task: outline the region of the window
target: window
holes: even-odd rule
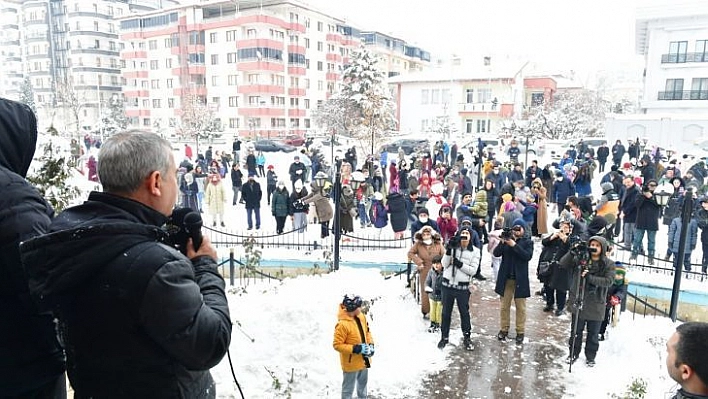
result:
[[[247,79],[248,83],[251,84],[258,84],[259,82],[259,75],[257,74],[248,74]]]
[[[169,88],[173,88],[173,80],[172,78],[168,78],[167,80],[166,78],[166,87]]]
[[[75,30],[81,30],[80,23],[78,20],[75,25]]]
[[[228,75],[228,85],[231,86],[236,86],[237,84],[237,75]]]
[[[237,53],[227,53],[227,63],[231,64],[232,63],[236,63],[237,61]]]
[[[320,32],[324,31],[323,30],[323,22],[317,22],[317,30]]]
[[[319,41],[317,43],[317,50],[319,51],[323,51],[323,42]]]
[[[545,100],[544,93],[532,93],[531,96],[531,102],[532,106],[537,106],[543,104]]]
[[[157,70],[159,68],[158,61],[156,60],[151,60],[150,63],[150,69],[153,70]]]
[[[708,78],[693,78],[692,83],[691,94],[690,96],[691,100],[708,100]]]
[[[307,78],[305,80],[305,89],[310,89],[310,80],[311,79]]]
[[[478,102],[481,103],[486,103],[491,101],[491,89],[479,89],[477,90]]]
[[[212,54],[211,57],[211,65],[217,65],[218,63],[218,54]]]
[[[311,128],[311,124],[310,119],[304,119],[304,128],[308,129]]]
[[[305,38],[305,48],[308,49],[310,48],[310,40],[309,38]]]
[[[153,99],[152,102],[152,108],[161,108],[161,100],[159,99]]]
[[[100,49],[100,40],[95,40],[94,43],[94,49]]]
[[[477,133],[485,133],[489,131],[490,120],[477,120]]]
[[[422,89],[421,92],[421,104],[423,105],[427,105],[429,102],[429,90],[427,89]]]
[[[149,126],[147,127],[151,126],[151,123],[150,118],[144,118],[143,121],[143,126]]]
[[[324,82],[322,80],[318,80],[318,90],[324,90]]]
[[[237,37],[237,31],[235,30],[231,30],[226,32],[226,41],[229,42],[236,41]]]
[[[304,99],[304,105],[305,109],[310,109],[310,100],[308,99]]]
[[[108,24],[108,29],[109,33],[115,33],[115,25],[111,23]]]
[[[174,108],[174,98],[168,98],[168,108]]]
[[[141,80],[141,87],[145,89],[149,88],[149,82],[147,80],[143,80],[142,82]]]
[[[323,63],[322,61],[318,61],[317,64],[317,70],[319,71],[323,71]]]
[[[450,90],[448,89],[443,89],[441,93],[442,93],[441,101],[445,104],[450,102]]]
[[[166,38],[164,42],[165,46],[165,48],[171,48],[172,46],[172,38],[170,37],[171,38]]]
[[[113,41],[109,41],[109,50],[112,51],[116,51],[116,43]]]
[[[431,104],[439,104],[440,102],[440,90],[438,89],[432,89],[431,92]]]
[[[167,58],[165,61],[165,65],[168,69],[172,68],[172,60],[171,58]]]
[[[218,37],[216,32],[213,32],[209,34],[210,43],[217,43],[217,41]]]
[[[306,69],[308,69],[309,71],[310,67],[310,61],[309,59],[305,59],[305,63]]]
[[[236,96],[230,96],[229,99],[229,107],[238,107],[238,97]]]
[[[249,96],[248,99],[248,104],[252,106],[256,106],[259,105],[260,96]]]
[[[683,87],[684,79],[667,79],[666,82],[664,100],[681,100],[683,95]]]
[[[148,43],[148,48],[151,50],[156,50],[157,48],[157,40],[150,40]]]
[[[694,61],[699,62],[708,62],[708,40],[698,40],[696,41],[695,56]]]
[[[465,122],[465,132],[469,134],[473,133],[473,131],[474,121],[471,119],[466,119]]]
[[[215,87],[219,85],[219,77],[217,76],[212,76],[211,79],[211,84],[214,88]]]
[[[147,99],[143,99],[142,102],[142,107],[147,109],[148,108],[150,107],[150,101]]]
[[[95,20],[93,24],[94,28],[94,31],[99,31],[99,23],[96,21]]]
[[[687,41],[673,41],[675,42],[670,42],[668,58],[669,63],[686,63]]]
[[[229,118],[229,128],[239,128],[239,119],[237,118]]]
[[[211,104],[218,105],[216,106],[220,105],[220,97],[212,97],[211,102]]]
[[[246,32],[247,37],[250,38],[255,38],[257,35],[257,30],[255,29],[248,29]]]
[[[159,89],[159,81],[158,79],[154,79],[150,81],[151,89]]]

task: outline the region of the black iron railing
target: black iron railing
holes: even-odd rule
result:
[[[682,91],[662,91],[658,92],[658,100],[708,100],[708,90],[686,90]]]

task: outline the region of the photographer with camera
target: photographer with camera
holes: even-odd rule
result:
[[[572,228],[572,224],[570,219],[563,219],[559,221],[559,230],[542,240],[543,249],[539,258],[539,265],[537,273],[539,279],[544,285],[543,287],[546,300],[546,305],[543,310],[545,312],[550,312],[556,307],[555,315],[560,317],[563,313],[566,305],[567,292],[570,287],[570,276],[567,269],[560,269],[558,262],[570,249],[570,239]]]
[[[654,196],[654,192],[657,186],[657,181],[651,178],[642,189],[641,194],[637,196],[635,202],[637,213],[633,238],[631,255],[629,261],[635,263],[639,252],[644,252],[642,243],[646,232],[648,242],[647,249],[647,260],[649,265],[654,265],[654,261],[656,234],[659,229],[659,218],[661,214],[661,207],[657,202]]]
[[[587,335],[585,347],[586,364],[590,367],[594,366],[599,343],[599,332],[605,312],[605,305],[607,293],[614,280],[615,273],[613,261],[607,257],[607,241],[601,236],[592,236],[588,242],[576,241],[571,244],[570,251],[561,258],[559,263],[560,267],[570,270],[572,277],[570,294],[568,299],[572,307],[571,335],[569,341],[570,353],[568,361],[571,365],[578,359],[582,346],[583,331],[587,328]]]
[[[41,303],[56,312],[69,363],[68,376],[77,398],[135,397],[166,398],[215,398],[215,383],[208,370],[219,363],[229,347],[232,326],[222,277],[218,272],[216,261],[217,254],[207,236],[201,237],[196,229],[185,245],[186,256],[174,248],[164,227],[173,211],[178,191],[175,163],[170,143],[156,134],[138,131],[113,134],[101,147],[97,170],[105,192],[91,192],[86,202],[66,210],[53,220],[48,234],[22,243],[21,249],[31,292]],[[197,213],[197,223],[185,227],[201,226]]]
[[[475,273],[481,254],[480,249],[474,245],[472,240],[473,230],[469,227],[463,227],[457,235],[449,240],[442,261],[443,270],[442,287],[442,312],[441,339],[438,344],[438,348],[442,349],[447,345],[448,341],[452,310],[453,306],[456,300],[460,316],[463,335],[463,344],[466,350],[472,350],[471,337],[471,326],[469,308],[469,300],[470,296],[469,285],[472,277]]]
[[[514,301],[516,310],[516,344],[522,344],[524,339],[526,312],[526,298],[530,297],[528,263],[533,255],[533,243],[526,225],[523,219],[517,219],[512,224],[511,228],[503,230],[500,237],[500,242],[494,250],[493,255],[502,258],[496,282],[495,292],[501,296],[500,319],[501,327],[497,337],[501,341],[506,341],[510,327],[510,311],[512,299]]]

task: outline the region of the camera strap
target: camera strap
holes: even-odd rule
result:
[[[363,327],[360,319],[359,316],[355,316],[357,317],[354,317],[356,323],[361,337],[361,342],[366,343],[366,336],[363,330]],[[362,355],[363,357],[366,368],[370,368],[370,363],[368,357]]]

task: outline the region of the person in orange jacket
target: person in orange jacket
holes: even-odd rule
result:
[[[340,353],[340,360],[343,372],[342,395],[343,399],[351,398],[356,386],[357,398],[363,398],[367,397],[368,370],[371,365],[371,359],[375,351],[374,342],[365,315],[360,312],[363,302],[362,297],[355,295],[345,295],[343,301],[339,306],[338,321],[335,327],[333,342],[334,349]]]

